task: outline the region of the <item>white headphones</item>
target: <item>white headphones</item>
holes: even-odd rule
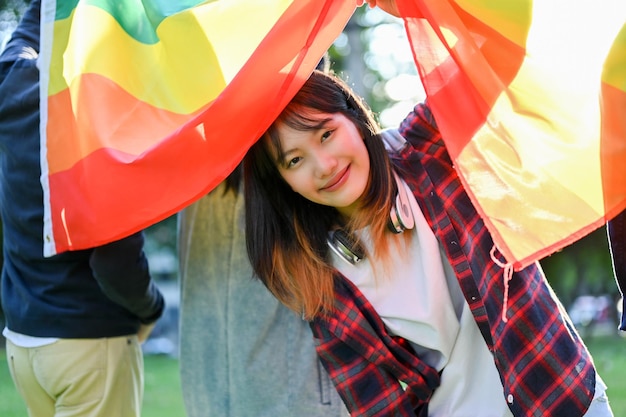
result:
[[[391,210],[388,222],[388,229],[395,234],[403,233],[403,231],[413,229],[415,225],[415,221],[411,207],[406,184],[394,173],[394,175],[398,190],[396,201]],[[348,233],[341,229],[337,229],[330,233],[327,243],[332,250],[340,257],[349,263],[355,265],[365,258],[365,252],[357,240],[348,235]]]

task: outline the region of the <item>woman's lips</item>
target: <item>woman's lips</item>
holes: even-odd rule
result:
[[[326,191],[334,191],[342,186],[347,180],[349,176],[349,166],[344,169],[336,174],[326,185],[319,190]]]

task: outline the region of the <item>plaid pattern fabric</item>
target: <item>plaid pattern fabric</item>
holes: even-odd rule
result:
[[[408,343],[400,337],[391,337],[387,332],[381,319],[367,300],[351,282],[345,279],[337,279],[335,308],[335,314],[325,319],[317,319],[311,323],[318,353],[336,387],[352,416],[427,416],[427,406],[433,391],[440,383],[439,373],[416,356]]]
[[[462,186],[428,108],[419,104],[401,125],[400,132],[411,144],[393,158],[414,194],[430,226],[443,246],[479,328],[492,353],[504,387],[504,394],[515,417],[583,417],[594,395],[595,373],[591,357],[536,263],[514,274],[505,286],[505,270],[492,260],[490,253],[493,247],[492,239]],[[330,317],[318,318],[311,323],[319,354],[352,416],[426,416],[428,400],[439,381],[434,371],[412,355],[410,350],[388,335],[379,317],[361,293],[343,277],[338,277],[336,309]],[[509,299],[505,306],[505,293]]]

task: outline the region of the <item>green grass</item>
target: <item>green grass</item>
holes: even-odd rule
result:
[[[177,359],[160,356],[145,356],[145,391],[143,413],[143,417],[185,417],[181,394]],[[599,372],[609,387],[608,393],[615,416],[620,417],[626,416],[626,368],[626,338],[612,337],[595,337],[586,339],[587,344],[595,360]],[[7,367],[5,350],[0,349],[0,417],[27,417],[24,406],[13,385]]]
[[[179,375],[178,360],[163,356],[146,355],[145,358],[145,387],[143,411],[142,417],[185,417],[186,414],[183,406]],[[0,408],[0,416],[4,416],[3,415]]]
[[[598,372],[609,388],[607,392],[615,417],[621,417],[626,416],[626,379],[624,376],[626,372],[626,338],[604,336],[606,337],[592,337],[586,339],[586,343],[595,361]]]

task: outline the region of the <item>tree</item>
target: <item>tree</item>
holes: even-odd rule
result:
[[[565,305],[570,305],[578,295],[596,295],[608,294],[614,299],[618,299],[619,291],[614,280],[605,226],[601,227],[587,236],[558,252],[540,261],[546,276]]]
[[[372,109],[383,127],[395,127],[405,117],[415,104],[425,97],[417,72],[404,27],[401,20],[393,17],[377,8],[362,7],[357,9],[344,30],[330,49],[333,68],[368,104]]]
[[[0,50],[2,50],[11,33],[30,2],[30,0],[0,0]]]

